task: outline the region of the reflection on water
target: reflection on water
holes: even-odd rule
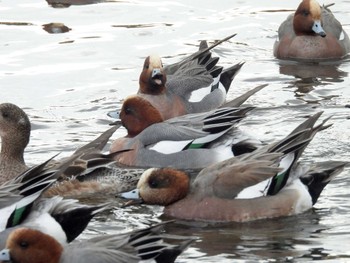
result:
[[[71,29],[65,25],[61,23],[48,23],[50,24],[45,24],[43,25],[43,29],[49,33],[55,33],[53,34],[61,33],[65,33],[70,31]]]
[[[304,79],[309,79],[320,78],[323,80],[329,80],[327,81],[333,80],[334,82],[338,82],[349,74],[339,69],[340,63],[325,64],[320,63],[316,64],[290,62],[290,63],[283,61],[279,61],[280,65],[280,73],[283,74],[293,76],[297,78]]]
[[[67,8],[71,6],[72,5],[84,5],[95,4],[109,1],[107,0],[46,0],[49,5],[55,8]]]
[[[303,155],[303,161],[350,160],[350,82],[348,76],[350,64],[348,59],[341,63],[313,64],[277,61],[272,55],[272,47],[277,35],[277,27],[298,4],[300,0],[286,1],[221,1],[219,5],[207,0],[141,1],[51,0],[44,1],[28,0],[2,0],[0,23],[2,37],[0,55],[0,78],[1,100],[14,103],[25,109],[33,124],[31,140],[26,152],[27,164],[35,164],[58,152],[63,156],[70,154],[78,147],[90,141],[107,128],[111,120],[106,113],[119,107],[125,97],[136,92],[138,85],[138,77],[145,57],[154,52],[163,57],[165,64],[172,63],[197,50],[200,40],[207,39],[210,43],[237,32],[233,39],[215,48],[215,56],[220,56],[220,64],[226,67],[244,61],[244,66],[234,80],[228,96],[234,98],[260,84],[270,84],[249,99],[248,103],[258,107],[247,119],[241,122],[242,129],[267,142],[281,138],[287,134],[309,115],[324,110],[324,118],[331,116],[332,127],[317,134]],[[350,211],[349,201],[350,169],[346,170],[327,186],[313,210],[298,216],[242,224],[208,225],[179,222],[167,226],[166,231],[199,237],[194,245],[181,257],[180,262],[274,262],[285,261],[292,262],[320,260],[348,261],[350,256],[350,224],[348,218]],[[96,217],[81,238],[88,238],[101,233],[117,233],[146,226],[167,219],[162,217],[162,208],[147,206],[120,208],[122,201],[112,196],[95,196],[82,200],[88,203],[109,201],[114,204],[114,208]],[[348,2],[341,0],[332,8],[349,33],[348,15],[350,11]],[[114,138],[125,135],[125,130],[116,131]]]

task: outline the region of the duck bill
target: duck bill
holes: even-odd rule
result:
[[[114,110],[116,111],[111,111],[107,113],[108,116],[114,119],[119,119],[120,110]]]
[[[152,74],[151,77],[153,78],[157,78],[158,76],[162,76],[163,75],[160,68],[155,68],[152,70]]]
[[[143,202],[143,201],[139,194],[139,190],[138,189],[134,189],[134,190],[120,194],[119,197],[126,199],[130,199],[128,201],[124,203],[122,207],[126,207],[128,206],[142,204]]]
[[[152,70],[152,74],[151,77],[154,82],[159,85],[162,85],[163,83],[163,74],[160,68],[156,68]]]
[[[9,249],[4,249],[0,251],[0,259],[1,263],[3,261],[5,262],[6,260],[6,262],[11,260],[10,256],[10,252]]]
[[[320,20],[316,20],[313,25],[312,29],[314,32],[322,37],[325,37],[326,35],[326,34],[323,28]]]

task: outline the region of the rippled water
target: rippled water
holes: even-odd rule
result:
[[[324,117],[332,116],[333,126],[317,135],[303,156],[305,161],[350,160],[350,93],[348,73],[350,69],[349,59],[340,64],[310,65],[297,65],[293,63],[282,63],[273,58],[272,49],[278,26],[300,1],[255,1],[251,0],[231,1],[140,1],[109,1],[86,5],[80,0],[72,0],[75,5],[55,4],[51,1],[25,0],[1,0],[0,5],[0,46],[0,78],[1,102],[13,102],[26,110],[33,124],[32,138],[25,155],[29,164],[37,163],[58,152],[68,155],[77,147],[91,140],[107,128],[110,121],[106,115],[108,111],[119,106],[124,97],[137,91],[139,74],[145,57],[149,54],[156,53],[163,57],[165,64],[177,61],[184,56],[195,51],[200,40],[206,39],[211,42],[237,32],[236,37],[215,49],[214,53],[220,57],[220,63],[226,67],[244,60],[245,64],[234,81],[228,97],[235,97],[260,84],[269,83],[267,87],[250,99],[249,103],[262,108],[243,123],[244,128],[267,141],[284,136],[310,113],[325,111]],[[240,224],[208,226],[178,223],[168,227],[166,231],[198,237],[198,241],[180,257],[179,262],[257,262],[326,260],[330,262],[350,261],[349,185],[350,170],[348,168],[327,187],[313,210],[298,216]],[[108,197],[117,206],[114,210],[97,217],[81,237],[86,238],[101,233],[115,233],[145,226],[161,220],[162,208],[145,206],[119,209],[120,200]],[[342,0],[331,8],[350,34],[350,1]],[[116,131],[115,138],[124,135],[124,130]]]

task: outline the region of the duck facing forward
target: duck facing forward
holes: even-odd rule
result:
[[[350,41],[347,33],[343,30],[342,26],[327,6],[320,6],[318,2],[314,0],[303,0],[298,7],[295,13],[288,16],[286,20],[281,24],[278,30],[278,39],[274,45],[274,56],[280,59],[284,59],[310,61],[338,60],[343,58],[346,54],[350,52]]]

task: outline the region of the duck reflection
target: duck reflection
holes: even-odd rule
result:
[[[293,76],[300,79],[305,80],[310,82],[311,81],[318,78],[330,80],[334,80],[332,81],[337,82],[343,81],[341,80],[349,74],[343,71],[338,68],[341,64],[340,62],[320,63],[303,63],[291,62],[280,61],[280,72],[281,74]]]
[[[46,0],[48,4],[54,8],[67,8],[71,6],[72,5],[84,5],[95,4],[103,2],[107,2],[104,0]]]
[[[72,29],[61,23],[48,23],[50,24],[46,24],[42,25],[43,29],[49,33],[54,34],[65,33],[70,31]]]
[[[339,67],[342,61],[322,63],[301,63],[290,61],[279,61],[279,72],[282,74],[295,77],[296,79],[290,83],[290,88],[296,89],[294,92],[297,99],[304,101],[307,103],[317,103],[322,100],[329,99],[339,96],[334,89],[332,84],[336,83],[343,82],[344,78],[348,76],[348,72],[340,70]],[[322,89],[317,89],[317,87],[322,87]],[[325,86],[329,86],[329,88],[325,88]]]
[[[277,260],[294,259],[306,257],[309,253],[307,247],[311,246],[320,247],[322,234],[326,227],[320,223],[320,219],[325,211],[315,209],[297,216],[265,220],[260,220],[247,223],[236,223],[212,225],[205,223],[185,221],[177,221],[173,224],[165,226],[166,232],[198,237],[198,241],[192,244],[192,248],[197,251],[191,254],[197,254],[198,258],[215,257],[219,259],[251,259],[252,263],[256,259]],[[162,215],[162,221],[170,219]],[[299,249],[304,245],[306,250]]]

